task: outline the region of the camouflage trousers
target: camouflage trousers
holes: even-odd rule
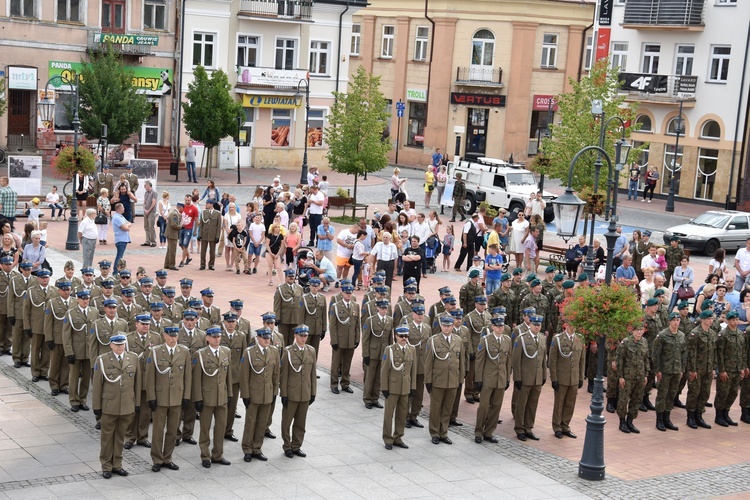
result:
[[[718,410],[730,410],[737,397],[740,383],[740,372],[727,372],[728,377],[726,382],[722,382],[718,377],[716,381],[716,392],[714,402],[714,407]]]
[[[740,406],[744,408],[750,408],[750,378],[746,377],[746,378],[742,380],[740,387],[741,387],[740,394]]]
[[[619,377],[618,379],[617,371],[612,368],[612,362],[608,360],[606,365],[607,375],[607,398],[617,398],[619,391]]]
[[[656,402],[655,406],[657,412],[672,411],[674,404],[674,400],[678,392],[681,374],[666,374],[662,373],[662,378],[658,385],[657,390]]]
[[[619,394],[617,406],[617,413],[620,418],[624,418],[629,415],[632,419],[636,419],[639,412],[639,408],[643,398],[644,377],[639,376],[632,379],[626,379],[625,386],[623,389],[619,390]]]
[[[711,385],[713,378],[713,372],[700,373],[700,371],[694,381],[690,381],[688,376],[688,392],[686,406],[687,411],[694,411],[700,413],[705,413],[705,404],[708,400],[710,395]]]

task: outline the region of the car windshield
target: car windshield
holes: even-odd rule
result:
[[[729,218],[729,216],[723,214],[708,212],[703,214],[702,214],[693,220],[691,224],[708,227],[719,228],[723,228],[726,224]]]
[[[508,184],[521,185],[535,185],[536,181],[533,174],[530,172],[514,172],[506,174]]]

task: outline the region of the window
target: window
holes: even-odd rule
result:
[[[611,67],[614,69],[619,68],[620,71],[626,71],[627,62],[628,42],[612,42],[611,49]]]
[[[630,158],[631,162],[632,162],[641,168],[642,173],[645,173],[645,166],[647,166],[649,161],[649,143],[647,142],[633,141],[633,148],[636,149],[641,147],[645,147],[637,159]],[[645,175],[641,175],[639,179],[639,190],[643,189],[645,182]]]
[[[543,36],[541,64],[541,68],[555,68],[556,66],[557,51],[558,45],[558,34],[545,33]]]
[[[291,110],[287,109],[272,109],[271,118],[272,125],[271,136],[271,146],[289,147],[290,143],[289,140],[291,121]]]
[[[681,137],[685,137],[685,125],[684,120],[679,117],[675,117],[670,120],[667,127],[667,135],[671,135],[676,136],[679,128],[679,133]]]
[[[361,24],[352,24],[350,56],[359,56],[361,47]]]
[[[704,124],[702,128],[700,138],[703,139],[712,139],[719,140],[721,137],[721,132],[720,125],[716,121],[712,120],[707,120]]]
[[[716,5],[725,6],[736,6],[737,4],[737,0],[716,0]]]
[[[166,30],[166,4],[165,0],[146,0],[144,6],[144,27],[147,29],[162,30]]]
[[[642,73],[651,74],[657,74],[659,66],[660,44],[645,44],[644,47],[642,63]]]
[[[258,59],[259,47],[259,37],[255,36],[238,35],[237,40],[237,58],[236,65],[240,67],[256,67],[259,63]]]
[[[696,171],[695,194],[695,199],[700,199],[713,200],[714,194],[714,186],[715,182],[718,162],[718,150],[711,149],[699,148],[699,154],[698,165]]]
[[[82,22],[82,12],[80,0],[57,0],[57,22],[65,22],[78,23]]]
[[[531,122],[529,138],[541,141],[549,131],[549,125],[554,122],[554,113],[553,114],[546,110],[542,111],[532,111],[531,118]]]
[[[37,18],[36,7],[36,0],[11,0],[10,5],[10,15],[15,17],[32,18]]]
[[[476,32],[472,41],[472,55],[469,79],[472,81],[492,81],[494,76],[494,72],[493,68],[495,39],[494,34],[485,28]]]
[[[74,104],[74,94],[71,92],[56,92],[55,95],[54,120],[54,131],[72,131],[73,127],[72,123],[73,115],[70,111]]]
[[[730,60],[731,50],[731,46],[715,46],[711,46],[710,64],[708,81],[718,83],[726,83],[727,79]]]
[[[253,128],[255,119],[255,108],[249,107],[243,109],[245,116],[245,122],[240,130],[239,145],[244,146],[252,145],[254,142]]]
[[[325,147],[324,138],[326,110],[320,109],[310,109],[308,117],[308,127],[306,136],[307,140],[307,145],[312,148],[317,147]]]
[[[648,133],[652,132],[652,123],[651,118],[647,115],[638,115],[635,121],[636,125],[641,125],[637,132],[644,132]]]
[[[672,173],[673,172],[677,177],[682,168],[684,147],[679,145],[679,149],[675,150],[675,146],[673,145],[665,145],[665,150],[664,161],[661,178],[661,193],[664,194],[668,193],[671,181]]]
[[[329,42],[315,41],[310,41],[309,68],[310,74],[315,75],[327,75],[328,73],[329,52],[330,44]]]
[[[426,125],[426,103],[413,102],[409,102],[409,116],[407,134],[407,146],[423,147],[424,141],[424,129]]]
[[[103,31],[115,33],[124,33],[125,5],[125,0],[102,0],[102,17],[101,22]]]
[[[381,54],[381,58],[392,58],[393,56],[394,43],[395,33],[395,27],[392,25],[384,25],[382,31]]]
[[[590,70],[593,63],[594,53],[593,35],[588,35],[586,39],[586,45],[584,61],[584,70]]]
[[[416,30],[416,34],[414,54],[414,61],[425,61],[427,58],[428,43],[429,31],[429,27],[424,27],[418,26]]]
[[[215,34],[212,33],[196,32],[193,35],[193,66],[202,66],[208,68],[214,68],[214,46]]]
[[[290,70],[295,68],[296,56],[296,49],[297,41],[294,39],[288,39],[280,38],[276,40],[275,63],[275,69],[285,69]]]
[[[694,45],[677,45],[676,49],[675,64],[675,74],[679,76],[688,75],[693,75],[693,60],[695,48]]]
[[[735,226],[730,230],[745,230],[749,229],[747,216],[743,215],[733,217],[729,224],[731,226]],[[726,228],[730,229],[729,226]]]

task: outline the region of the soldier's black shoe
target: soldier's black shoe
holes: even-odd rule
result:
[[[123,444],[124,449],[129,450],[133,447],[133,443],[127,442]]]
[[[172,462],[167,463],[161,465],[170,470],[179,470],[179,466],[176,464]]]
[[[728,427],[729,425],[725,420],[724,418],[723,411],[717,409],[716,412],[715,423],[720,426],[723,427]]]
[[[679,430],[677,426],[672,423],[671,418],[671,412],[667,411],[668,412],[664,412],[663,418],[664,426],[669,430],[677,431]]]
[[[469,404],[474,404],[475,402],[473,396],[469,396],[467,397],[466,398],[466,402]]]
[[[440,438],[438,437],[432,437],[431,440],[432,444],[434,444],[436,445],[440,443]]]
[[[556,438],[561,439],[563,438],[563,434],[562,431],[556,431],[555,430],[554,435]]]
[[[644,395],[643,401],[643,405],[650,411],[655,411],[656,409],[650,401],[649,397],[648,395]]]
[[[188,444],[195,445],[197,444],[196,440],[194,438],[190,437],[186,438],[184,438],[183,441]]]
[[[244,454],[244,458],[243,458],[245,462],[251,462],[252,458],[252,454],[248,453],[245,453],[247,454]]]
[[[732,420],[729,415],[729,410],[723,410],[723,414],[724,420],[728,425],[733,426],[738,426],[738,423]]]
[[[568,437],[571,438],[576,439],[577,437],[578,436],[571,431],[569,430],[567,431],[563,431],[563,435]]]
[[[33,376],[31,380],[33,381],[31,382],[37,382],[41,379],[40,378],[39,376]]]
[[[289,458],[293,458],[294,456],[294,452],[290,449],[285,451],[285,456]]]
[[[643,412],[647,412],[648,410],[645,404],[641,404],[639,408],[639,411]]]
[[[112,472],[113,473],[118,475],[124,477],[128,476],[129,474],[126,470],[122,469],[113,469]]]
[[[146,440],[136,443],[139,445],[147,448],[151,448],[151,442],[147,440]]]
[[[154,473],[160,472],[162,465],[163,464],[154,464],[151,469]]]
[[[483,439],[481,436],[476,436],[475,439],[475,443],[480,444],[482,443]]]
[[[346,388],[342,388],[343,392],[350,393],[350,394],[354,392],[350,387],[344,387]]]
[[[211,466],[211,462],[208,460],[202,460],[202,462],[201,463],[204,468],[210,468]]]
[[[373,407],[381,409],[384,408],[382,404],[381,404],[377,401],[371,405],[373,406]]]
[[[589,381],[587,385],[587,392],[591,394],[593,393],[594,385],[593,380],[588,379],[590,380]]]
[[[674,407],[680,408],[682,409],[686,408],[685,404],[679,399],[679,396],[675,398],[673,403]]]
[[[175,444],[175,446],[179,446],[180,442],[181,442],[181,438],[177,438]]]
[[[713,407],[713,404],[709,402],[707,402],[703,405],[706,407]]]
[[[22,367],[22,363],[20,362],[14,362],[14,368],[18,368],[17,369]]]
[[[109,471],[106,471],[102,472],[102,477],[105,479],[109,479],[112,477],[112,473]]]
[[[686,422],[689,428],[693,429],[697,429],[699,427],[698,426],[695,419],[695,412],[693,411],[688,411],[687,414],[687,422]]]
[[[389,443],[384,445],[386,450],[391,450],[393,449],[393,445]]]
[[[486,435],[483,439],[486,441],[496,444],[500,441],[495,437],[493,436],[486,437]]]
[[[394,443],[394,446],[404,449],[408,449],[410,447],[403,442],[398,442],[400,443]]]
[[[528,432],[524,434],[527,438],[535,441],[539,441],[540,438],[537,436],[532,432]]]
[[[634,426],[632,418],[628,416],[626,419],[626,424],[631,433],[635,433],[638,434],[641,432]]]
[[[372,404],[368,402],[369,403],[365,403],[365,407],[368,409],[372,409],[373,405]]]
[[[236,437],[232,434],[228,435],[226,435],[225,434],[224,439],[234,442],[238,442],[238,438]]]
[[[407,419],[405,422],[405,428],[410,428],[412,427],[411,422],[411,421]]]
[[[420,423],[417,419],[413,419],[415,420],[411,420],[411,425],[417,428],[424,428],[424,425]]]
[[[615,411],[616,403],[616,399],[614,398],[607,398],[607,402],[606,411],[610,413],[614,413]]]
[[[332,387],[331,389],[332,393],[336,394],[340,394],[340,392],[338,388],[336,387]]]
[[[96,421],[95,428],[97,430],[101,430],[101,423],[99,420],[97,423]]]
[[[58,389],[54,389],[51,391],[51,395],[54,396],[58,396],[60,392]]]
[[[70,409],[74,412],[78,412],[80,408],[80,406],[78,405],[72,405]]]
[[[231,465],[231,462],[230,462],[224,458],[220,458],[222,459],[214,460],[212,458],[211,463],[213,463],[223,465]]]
[[[745,423],[750,424],[750,408],[741,407],[742,413],[742,415],[740,420]]]
[[[630,433],[630,430],[626,422],[625,418],[620,417],[619,431],[626,433]]]
[[[662,412],[657,412],[656,417],[656,426],[657,430],[664,432],[666,432],[666,428],[664,424],[664,413]]]
[[[91,409],[84,403],[79,406],[79,409],[83,411],[88,411]]]
[[[234,417],[237,419],[241,418],[241,415],[238,413],[236,411]]]
[[[454,419],[452,420],[450,420],[449,426],[463,426],[463,424],[458,421]]]
[[[527,441],[527,438],[525,434],[520,433],[518,434],[517,435],[517,439],[521,440],[522,441]]]
[[[450,445],[452,444],[452,440],[450,438],[446,437],[442,438],[441,437],[440,441],[446,444]]]
[[[62,390],[61,388],[60,393],[69,394],[69,389],[67,388],[63,389]]]
[[[700,412],[696,410],[694,413],[695,422],[699,427],[707,429],[711,429],[712,427],[711,425],[706,423],[702,416],[702,412]]]
[[[266,430],[264,434],[264,437],[271,439],[276,439],[276,435],[272,432],[270,430]]]
[[[295,455],[303,458],[307,456],[301,449],[296,449],[298,450],[293,450],[293,454]]]
[[[262,461],[266,461],[268,460],[266,456],[261,452],[262,453],[252,454],[251,457]]]

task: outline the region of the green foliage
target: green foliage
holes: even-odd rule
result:
[[[83,66],[79,78],[79,93],[80,99],[79,116],[81,123],[81,130],[86,137],[101,139],[101,124],[107,124],[108,129],[107,141],[112,144],[120,144],[130,135],[140,131],[143,123],[151,113],[151,105],[145,95],[139,94],[132,84],[133,72],[124,65],[120,53],[109,44],[101,53],[89,53],[91,62],[82,61]],[[72,118],[74,111],[72,101],[67,111]]]
[[[330,114],[329,125],[326,129],[326,142],[329,148],[327,155],[331,168],[335,171],[355,175],[353,196],[355,203],[357,198],[357,176],[370,172],[374,172],[384,169],[388,163],[387,154],[391,147],[390,141],[383,141],[383,131],[387,125],[386,100],[380,90],[380,77],[369,74],[360,66],[355,77],[349,84],[348,93],[334,93],[335,101]]]
[[[3,115],[5,111],[7,106],[5,89],[5,78],[0,78],[0,89],[2,89],[2,92],[0,92],[0,116],[2,116]]]
[[[643,312],[641,306],[632,288],[616,284],[608,286],[606,284],[592,285],[583,282],[574,292],[573,296],[565,299],[561,306],[561,311],[565,321],[573,326],[577,332],[583,335],[588,340],[595,340],[597,336],[603,336],[618,341],[626,337],[635,325],[643,322]]]
[[[496,209],[485,200],[480,203],[478,208],[480,209],[484,209],[485,211],[485,215],[489,217],[496,217],[498,214],[498,210]]]
[[[596,62],[588,76],[577,82],[570,80],[572,91],[558,96],[558,123],[550,125],[552,137],[543,139],[544,161],[535,162],[535,171],[567,183],[570,162],[577,152],[584,147],[599,144],[601,124],[600,117],[591,114],[592,101],[596,99],[602,100],[605,120],[618,115],[629,125],[624,133],[627,138],[633,130],[639,103],[626,103],[624,95],[618,94],[619,84],[617,71],[610,68],[608,59]],[[594,185],[594,163],[598,154],[594,151],[584,154],[575,165],[572,186],[577,191]],[[621,136],[621,125],[619,120],[611,120],[605,132],[604,147],[614,166],[615,158],[615,143]],[[605,159],[600,179],[600,189],[606,189],[607,167]],[[630,151],[630,161],[638,157],[645,145]]]
[[[71,177],[75,172],[80,171],[88,176],[95,173],[96,167],[95,165],[96,161],[93,152],[85,146],[79,146],[78,151],[74,153],[74,146],[66,146],[59,151],[57,155],[53,158],[51,163],[53,168],[58,172],[67,178]]]

